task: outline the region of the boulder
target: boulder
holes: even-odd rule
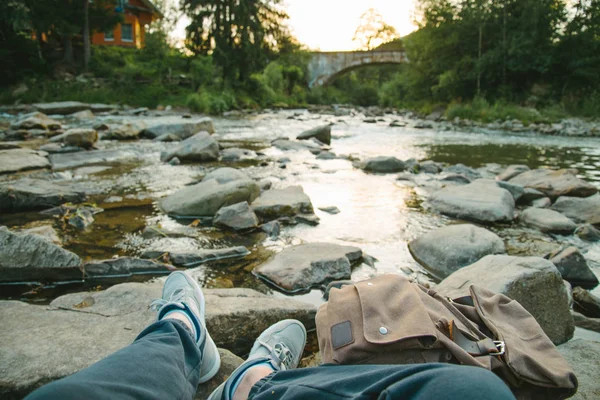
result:
[[[175,135],[181,140],[186,139],[202,131],[212,134],[215,132],[214,126],[212,120],[209,118],[204,118],[194,121],[189,121],[183,122],[179,121],[170,123],[161,123],[147,127],[141,132],[142,137],[153,139],[163,135]]]
[[[520,185],[518,185],[503,181],[496,181],[497,186],[504,189],[508,190],[511,194],[516,202],[518,202],[523,195],[524,193],[524,187]]]
[[[89,104],[73,101],[62,101],[64,102],[59,102],[41,103],[33,104],[34,108],[43,113],[48,114],[59,114],[63,115],[72,114],[80,111],[87,110],[91,108]]]
[[[552,205],[552,201],[547,197],[545,197],[532,201],[531,203],[531,207],[537,208],[541,208],[543,209],[548,208]]]
[[[570,313],[568,301],[568,295],[559,271],[550,261],[537,257],[517,257],[502,255],[490,255],[469,266],[460,269],[445,279],[437,286],[437,290],[447,296],[454,298],[465,296],[470,294],[468,289],[470,285],[476,285],[507,296],[519,302],[527,311],[533,315],[544,331],[555,344],[564,343],[573,337],[574,329],[573,319]]]
[[[53,169],[56,170],[70,169],[87,165],[112,163],[136,159],[138,156],[134,151],[111,149],[107,149],[105,150],[95,150],[83,152],[78,152],[51,154],[49,157]]]
[[[40,237],[49,241],[50,242],[60,246],[62,245],[62,241],[58,235],[57,231],[53,227],[49,225],[43,225],[39,226],[30,228],[22,230],[21,233],[38,235]]]
[[[532,207],[525,210],[521,213],[520,218],[521,221],[528,225],[536,228],[543,232],[549,233],[568,234],[572,234],[577,227],[577,225],[571,220],[560,213],[552,210]]]
[[[547,198],[545,194],[535,189],[531,188],[524,188],[523,193],[519,200],[520,205],[521,204],[530,204],[536,200]]]
[[[511,165],[505,169],[502,173],[496,176],[496,180],[501,181],[507,181],[513,178],[522,173],[530,170],[530,168],[526,165]]]
[[[148,259],[159,260],[180,267],[191,268],[207,262],[217,261],[234,258],[242,258],[250,254],[250,252],[245,246],[238,246],[238,247],[215,249],[201,249],[191,252],[154,251],[147,251],[142,254],[141,258]]]
[[[245,173],[240,170],[234,168],[225,167],[219,168],[212,171],[203,178],[203,182],[206,182],[214,178],[220,184],[241,180],[248,180],[250,179]]]
[[[82,278],[78,268],[82,260],[75,254],[62,248],[35,234],[13,233],[5,227],[0,227],[0,282],[25,282],[45,280],[57,281],[66,278]]]
[[[161,161],[167,162],[173,158],[176,157],[183,162],[199,162],[216,161],[219,157],[219,144],[206,132],[201,132],[184,140],[173,149],[165,153],[161,154]]]
[[[12,149],[10,150],[0,150],[0,174],[11,173],[27,170],[49,168],[50,164],[45,152],[28,149]]]
[[[408,248],[413,258],[434,275],[437,279],[443,279],[462,267],[472,264],[487,255],[494,254],[506,254],[505,246],[501,238],[488,230],[472,225],[465,224],[461,225],[451,225],[434,230],[410,242]]]
[[[292,217],[298,214],[313,214],[313,207],[309,197],[304,192],[302,186],[292,186],[284,189],[274,189],[263,192],[255,201],[251,203],[251,207],[258,217],[263,221],[268,221],[282,217]]]
[[[167,274],[175,269],[173,266],[148,260],[130,257],[118,257],[120,258],[97,261],[92,261],[85,264],[81,267],[84,278],[89,279],[93,278],[112,277],[118,276],[120,278],[134,275],[145,274]]]
[[[590,196],[598,192],[598,188],[582,180],[576,176],[577,171],[569,169],[554,170],[544,169],[538,169],[524,172],[508,180],[512,183],[535,189],[544,193],[553,200],[561,196],[585,197]]]
[[[72,146],[84,148],[88,149],[94,147],[98,139],[98,134],[96,130],[92,129],[70,129],[60,135],[56,136],[51,139],[51,142],[62,142],[68,146]]]
[[[156,313],[148,309],[149,302],[161,296],[162,283],[127,283],[114,286],[105,291],[76,293],[60,297],[53,301],[50,306],[29,304],[17,301],[0,301],[0,318],[3,322],[0,333],[3,350],[0,354],[0,398],[21,398],[39,386],[72,374],[129,345],[143,329],[155,320]],[[309,330],[314,328],[315,306],[290,299],[271,297],[249,289],[205,289],[207,327],[218,346],[226,348],[238,354],[247,354],[258,335],[272,324],[287,318],[299,319]],[[222,360],[221,374],[231,370],[235,364],[228,366],[227,360]],[[202,385],[198,389],[200,394],[210,386],[222,383],[215,377],[216,382]]]
[[[598,285],[599,281],[588,265],[584,257],[576,247],[571,246],[550,254],[546,257],[557,267],[563,278],[574,286],[580,286],[586,289],[593,289]]]
[[[593,318],[600,318],[600,298],[599,298],[588,291],[580,287],[574,287],[573,292],[574,310],[588,317]]]
[[[577,228],[575,232],[576,235],[583,240],[590,242],[596,242],[600,241],[600,230],[596,229],[593,225],[589,224],[584,224]]]
[[[85,201],[86,197],[85,193],[79,191],[66,186],[43,180],[37,180],[26,178],[20,180],[0,183],[0,211],[22,211],[48,208],[66,203],[79,203]]]
[[[221,160],[227,162],[238,162],[243,161],[256,160],[257,156],[256,152],[247,149],[237,148],[230,148],[224,149],[221,153]]]
[[[441,213],[452,217],[485,223],[496,222],[508,222],[514,219],[515,200],[508,190],[486,183],[474,182],[467,185],[457,186],[448,186],[433,193],[429,199],[431,206],[436,210]]]
[[[473,180],[481,178],[481,174],[476,170],[472,168],[459,163],[459,164],[454,165],[443,168],[443,172],[462,175],[466,177],[471,180]]]
[[[212,179],[195,185],[186,187],[162,199],[159,203],[160,208],[168,214],[176,216],[201,217],[212,217],[223,207],[246,201],[250,203],[260,195],[260,188],[257,183],[251,180],[241,180],[220,184],[216,180]]]
[[[196,400],[204,400],[208,399],[212,392],[218,388],[222,383],[226,381],[236,368],[240,366],[244,361],[243,359],[237,356],[230,351],[225,349],[219,348],[220,362],[220,367],[218,373],[209,381],[198,386],[198,388],[194,398]]]
[[[85,110],[70,114],[70,117],[81,121],[90,120],[95,118],[95,116],[92,111],[88,109],[89,110]]]
[[[422,173],[431,174],[437,174],[442,171],[442,166],[441,168],[440,164],[430,160],[429,160],[418,163],[418,172]]]
[[[552,209],[562,213],[576,222],[581,223],[586,223],[594,225],[600,225],[600,193],[586,198],[568,197],[559,197],[552,207]]]
[[[34,112],[19,116],[17,120],[10,125],[13,130],[29,130],[36,129],[53,131],[62,129],[62,125],[57,121],[40,112]]]
[[[281,225],[279,221],[272,221],[261,225],[261,230],[269,235],[270,238],[277,238],[279,235],[281,231]]]
[[[284,139],[277,139],[272,142],[273,146],[283,151],[303,151],[307,150],[314,154],[318,154],[322,151],[322,147],[310,141],[305,141],[301,142]]]
[[[406,169],[404,162],[403,162],[395,157],[389,157],[382,156],[378,157],[372,158],[363,162],[361,166],[362,169],[369,172],[380,173],[390,173],[401,172]]]
[[[325,126],[320,126],[304,132],[297,136],[297,140],[307,140],[312,138],[316,138],[321,142],[330,146],[331,142],[331,125],[323,125]]]
[[[454,174],[450,173],[450,174],[445,173],[440,177],[440,182],[449,182],[464,185],[471,183],[471,180],[465,176],[460,174]]]
[[[351,274],[351,266],[362,258],[362,250],[355,247],[324,243],[309,243],[286,248],[264,263],[255,268],[253,273],[287,292],[305,292],[328,281],[342,279],[349,279]]]
[[[217,212],[213,221],[214,225],[221,227],[229,228],[235,230],[245,230],[257,228],[259,224],[259,220],[246,201],[222,208]]]
[[[329,151],[323,151],[316,156],[316,159],[321,160],[332,160],[337,158],[337,156],[336,154]]]
[[[584,315],[574,311],[572,313],[575,325],[577,327],[581,328],[600,333],[600,318],[589,318]]]
[[[123,124],[121,125],[114,125],[110,126],[108,131],[103,134],[103,139],[112,140],[137,140],[141,132],[140,127],[133,124]]]
[[[600,398],[600,365],[597,360],[600,360],[600,342],[583,339],[576,339],[557,347],[559,351],[567,361],[573,369],[579,384],[577,393],[570,399],[577,400],[588,400]]]

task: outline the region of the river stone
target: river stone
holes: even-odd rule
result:
[[[33,305],[17,301],[0,301],[0,340],[4,349],[0,354],[0,398],[21,398],[39,386],[72,374],[98,361],[130,344],[145,327],[155,321],[156,313],[147,308],[151,301],[161,296],[162,283],[157,282],[148,284],[130,283],[116,285],[104,291],[71,294],[57,298],[49,306]],[[206,325],[217,345],[240,354],[247,354],[256,338],[269,326],[281,320],[290,318],[299,320],[309,329],[315,329],[315,306],[290,299],[271,297],[249,289],[205,289],[206,305]],[[224,363],[221,370],[234,368]],[[201,385],[198,390],[201,394],[205,385]]]
[[[524,187],[520,185],[514,184],[508,182],[502,181],[496,181],[497,186],[498,186],[509,191],[513,197],[516,203],[517,202],[518,202],[523,195],[524,193]]]
[[[124,124],[122,125],[110,125],[108,132],[102,135],[103,139],[114,140],[137,140],[141,132],[141,127],[133,124]]]
[[[203,118],[195,121],[164,123],[153,125],[145,128],[141,133],[142,137],[153,139],[163,135],[175,135],[181,140],[186,139],[202,131],[207,132],[212,135],[215,131],[213,123],[210,118]]]
[[[138,156],[135,152],[127,150],[107,149],[103,150],[94,150],[82,152],[50,154],[49,158],[53,169],[56,170],[71,169],[83,166],[97,164],[105,164],[131,160],[135,160]]]
[[[584,315],[574,311],[572,311],[572,315],[574,320],[575,326],[581,328],[600,333],[600,318],[590,318]]]
[[[183,162],[199,162],[216,161],[219,157],[219,146],[216,140],[210,136],[207,132],[201,132],[184,140],[173,149],[165,153],[161,154],[161,161],[167,162],[173,158],[176,157]]]
[[[512,183],[536,189],[544,193],[553,200],[561,196],[585,197],[590,196],[598,192],[598,188],[581,179],[576,176],[577,171],[570,169],[553,170],[545,169],[537,169],[535,170],[527,171],[520,174],[509,180]]]
[[[496,180],[501,181],[507,181],[513,178],[522,173],[530,170],[530,168],[526,165],[511,165],[505,169],[502,173],[496,176]]]
[[[558,198],[551,208],[565,215],[578,223],[588,223],[594,225],[600,225],[600,193],[586,198],[568,197],[566,196]]]
[[[22,230],[21,233],[26,234],[33,234],[45,239],[59,246],[62,246],[62,241],[59,236],[56,230],[52,226],[48,225],[39,226],[30,228]]]
[[[547,198],[545,194],[535,189],[531,188],[524,188],[523,193],[519,200],[520,205],[521,204],[530,204],[537,200],[545,198]]]
[[[351,274],[351,266],[362,258],[362,250],[355,247],[324,243],[309,243],[286,248],[264,263],[255,268],[253,273],[275,285],[286,292],[303,292],[331,280],[349,279]]]
[[[229,228],[235,230],[244,230],[258,228],[259,220],[246,201],[233,205],[221,208],[217,213],[213,221],[214,225],[221,227]]]
[[[330,206],[326,207],[319,207],[319,210],[323,211],[329,214],[335,215],[340,213],[341,212],[338,207],[334,206]]]
[[[545,197],[533,201],[532,203],[531,201],[531,207],[543,209],[549,208],[552,204],[552,202],[549,197]]]
[[[454,165],[443,168],[443,172],[455,174],[459,174],[464,176],[471,180],[475,180],[481,178],[481,174],[476,170],[472,168],[459,163],[459,164]]]
[[[50,163],[45,152],[37,151],[29,149],[14,149],[10,150],[0,150],[0,174],[9,173],[33,169],[50,168]]]
[[[405,164],[400,160],[395,157],[380,156],[366,160],[362,165],[362,169],[369,172],[382,173],[390,173],[401,172],[406,169]]]
[[[471,183],[471,180],[465,176],[460,174],[455,174],[451,173],[449,174],[445,173],[440,177],[440,182],[449,182],[464,185]]]
[[[228,350],[219,348],[220,362],[220,368],[216,375],[210,380],[198,386],[197,392],[194,397],[195,400],[204,400],[208,399],[212,392],[218,388],[222,383],[226,381],[236,368],[240,366],[244,361],[243,359],[237,356]]]
[[[559,351],[567,361],[573,369],[579,384],[577,393],[570,399],[577,400],[588,400],[600,398],[600,363],[597,362],[600,360],[600,342],[583,339],[576,339],[557,347]]]
[[[144,259],[150,259],[162,261],[176,266],[188,268],[197,266],[204,263],[209,262],[233,258],[241,258],[250,254],[250,250],[243,246],[219,249],[201,249],[191,252],[154,251],[146,251],[140,256]]]
[[[439,163],[437,163],[431,160],[429,160],[418,163],[418,172],[422,173],[431,174],[437,174],[441,172],[442,168]]]
[[[84,103],[73,101],[65,101],[63,102],[59,102],[41,103],[33,104],[34,108],[43,113],[48,114],[60,114],[65,115],[75,113],[81,111],[90,109],[90,105]]]
[[[281,229],[281,223],[278,221],[272,221],[261,225],[261,230],[269,235],[269,237],[274,239],[278,237],[280,233]]]
[[[324,151],[322,152],[316,156],[316,159],[321,160],[333,160],[337,158],[337,156],[336,154],[329,151]]]
[[[575,232],[576,235],[583,240],[590,242],[596,242],[600,241],[600,230],[596,229],[593,225],[589,224],[584,224],[577,228]]]
[[[316,138],[321,142],[327,145],[331,145],[331,125],[323,125],[325,126],[320,126],[304,132],[297,136],[297,140],[307,140],[312,138]]]
[[[230,148],[224,149],[221,153],[221,160],[227,162],[237,162],[244,161],[253,160],[257,159],[257,154],[253,151],[248,149],[236,148]]]
[[[0,211],[19,211],[41,209],[48,208],[66,203],[79,203],[85,201],[86,197],[85,193],[75,190],[66,186],[57,184],[49,181],[25,178],[20,180],[8,182],[0,183]]]
[[[292,186],[284,189],[275,189],[262,192],[258,198],[251,204],[253,210],[262,221],[267,221],[283,217],[293,217],[299,214],[311,214],[314,212],[312,204],[309,197],[305,194],[301,186]]]
[[[551,262],[539,257],[517,257],[502,255],[489,255],[469,266],[460,269],[445,279],[437,286],[437,290],[447,296],[454,298],[470,295],[468,289],[470,285],[476,285],[507,296],[519,302],[527,311],[533,315],[544,331],[555,344],[564,343],[573,337],[574,329],[573,319],[570,313],[568,301],[568,295],[559,271]]]
[[[92,111],[88,109],[89,110],[85,110],[74,113],[69,115],[70,118],[72,118],[76,119],[80,121],[91,120],[95,118],[95,116]]]
[[[0,282],[8,282],[40,280],[48,279],[53,280],[59,278],[82,276],[78,271],[78,267],[81,263],[81,259],[75,254],[62,248],[35,234],[13,233],[5,227],[0,227]]]
[[[88,262],[81,267],[84,278],[90,278],[116,276],[123,277],[142,274],[152,274],[163,273],[167,274],[176,269],[169,265],[148,260],[130,257],[118,257],[120,258]]]
[[[68,146],[63,143],[47,143],[47,144],[40,146],[39,150],[42,151],[53,154],[60,153],[69,153],[82,151],[85,149],[78,147],[72,146]]]
[[[240,170],[233,168],[225,167],[223,168],[219,168],[212,171],[203,178],[203,182],[210,181],[208,180],[214,179],[221,184],[241,180],[248,180],[250,179],[245,173]]]
[[[572,246],[550,254],[546,257],[557,267],[563,278],[574,286],[580,286],[586,289],[593,289],[598,285],[599,281],[588,265],[584,257],[578,249],[577,247]]]
[[[487,230],[473,225],[466,224],[462,225],[451,225],[434,230],[408,243],[408,249],[415,260],[433,274],[436,278],[441,279],[445,278],[457,270],[473,263],[487,255],[494,254],[506,254],[505,246],[501,238]]]
[[[600,318],[600,298],[599,298],[588,291],[580,287],[574,287],[573,292],[574,307],[575,311],[579,312],[588,317],[593,318]]]
[[[69,146],[74,146],[88,149],[94,146],[98,139],[98,134],[96,130],[92,129],[70,129],[62,134],[54,137],[49,141],[54,142],[60,142],[65,144]]]
[[[160,208],[168,214],[176,216],[203,217],[212,217],[223,207],[246,201],[250,203],[260,194],[260,188],[257,183],[251,180],[241,180],[220,184],[216,180],[212,179],[194,185],[185,187],[171,195],[164,198],[159,202]]]
[[[559,212],[547,209],[531,207],[523,211],[520,216],[521,221],[528,225],[536,228],[543,232],[549,233],[572,234],[577,227],[577,225],[571,220]]]
[[[17,120],[10,125],[13,130],[21,130],[19,129],[28,130],[36,129],[47,130],[58,130],[62,129],[62,125],[57,121],[40,112],[34,112],[19,116]]]
[[[437,191],[432,194],[429,201],[433,208],[442,214],[461,219],[471,220],[484,223],[495,222],[508,222],[514,220],[514,214],[515,202],[513,196],[506,190],[490,184],[478,182],[474,182],[467,185],[457,186],[448,186]]]
[[[285,139],[277,139],[272,142],[272,146],[273,146],[283,151],[302,151],[307,150],[314,154],[318,154],[322,151],[322,147],[310,141],[305,141],[301,142],[297,141],[293,141]]]

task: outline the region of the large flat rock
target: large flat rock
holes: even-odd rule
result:
[[[351,266],[362,258],[363,254],[361,249],[355,247],[324,243],[309,243],[286,248],[263,264],[254,269],[254,273],[287,292],[303,292],[332,280],[349,279],[351,272]]]
[[[437,229],[412,241],[407,245],[413,258],[439,279],[443,279],[459,269],[473,263],[487,255],[494,254],[504,254],[506,250],[502,239],[495,234],[485,229],[469,224],[452,225]]]
[[[20,211],[51,208],[68,202],[73,203],[79,203],[86,200],[86,195],[82,192],[65,185],[43,180],[39,180],[26,178],[17,181],[0,183],[0,211]]]
[[[519,174],[509,180],[510,182],[538,190],[544,193],[549,197],[553,199],[563,196],[584,197],[590,196],[598,192],[598,188],[591,184],[577,177],[577,171],[570,169],[553,170],[545,169],[535,169],[537,170],[526,171]]]
[[[174,122],[156,123],[145,128],[142,132],[142,136],[153,139],[165,135],[172,135],[178,139],[183,140],[194,135],[199,132],[204,131],[212,135],[215,131],[213,123],[210,118],[203,118],[201,119],[183,122]]]
[[[45,152],[37,151],[29,149],[13,149],[9,150],[0,150],[0,174],[8,173],[12,173],[20,171],[36,169],[49,168],[50,164]]]
[[[567,196],[559,197],[552,207],[555,210],[580,223],[587,223],[595,225],[600,225],[600,193],[586,198],[569,197]]]
[[[292,217],[298,214],[312,214],[314,211],[310,198],[304,192],[302,186],[292,186],[284,189],[274,189],[263,192],[251,205],[252,209],[261,220],[268,221],[282,217]]]
[[[137,156],[134,151],[124,150],[94,150],[90,151],[84,151],[69,153],[62,153],[52,154],[49,156],[52,167],[55,170],[69,169],[88,165],[99,164],[103,164],[119,162],[130,160],[135,160]]]
[[[161,161],[167,162],[176,157],[183,162],[205,162],[218,160],[219,156],[219,146],[216,140],[207,132],[200,132],[176,144],[175,148],[161,154]]]
[[[16,301],[0,301],[0,339],[3,349],[0,353],[0,398],[20,398],[42,384],[64,377],[84,368],[131,343],[144,328],[155,320],[155,313],[147,309],[150,302],[161,295],[162,283],[128,283],[114,286],[105,291],[76,293],[60,297],[52,302],[50,306],[38,306]],[[227,289],[223,290],[206,290],[207,327],[218,346],[227,348],[239,354],[247,352],[258,335],[270,325],[282,319],[291,318],[299,319],[310,329],[314,327],[315,306],[292,300],[270,297],[249,289]]]
[[[34,108],[43,113],[48,114],[60,114],[65,115],[70,114],[81,111],[91,109],[91,105],[83,103],[74,101],[62,101],[64,102],[59,102],[41,103],[33,104]]]
[[[469,295],[469,285],[477,285],[507,296],[517,301],[534,316],[544,331],[555,344],[564,343],[573,337],[574,329],[574,324],[569,307],[568,295],[561,275],[557,268],[549,261],[538,257],[517,257],[501,255],[490,255],[469,266],[462,268],[445,279],[438,285],[437,290],[446,295],[453,298]]]
[[[556,211],[532,207],[523,211],[520,216],[521,221],[528,225],[538,229],[542,232],[564,234],[572,234],[578,226],[573,221]]]
[[[600,364],[598,360],[600,360],[600,342],[583,339],[575,339],[559,346],[558,349],[571,366],[574,371],[579,383],[579,387],[577,393],[570,399],[579,400],[591,400],[600,398]]]

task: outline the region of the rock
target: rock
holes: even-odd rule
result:
[[[439,121],[444,116],[445,110],[443,109],[439,109],[433,111],[425,117],[426,120],[431,121]]]
[[[180,137],[174,134],[163,134],[153,139],[154,142],[177,142],[181,141]]]
[[[459,163],[459,164],[454,165],[443,168],[443,172],[454,174],[459,174],[464,176],[471,180],[473,180],[481,178],[481,174],[477,171],[475,169],[471,168]]]
[[[334,206],[329,206],[331,207],[319,207],[319,210],[323,211],[329,214],[336,215],[334,214],[338,214],[341,212],[338,208]]]
[[[198,388],[194,398],[196,400],[203,400],[208,399],[212,392],[220,386],[233,373],[236,368],[244,362],[244,360],[226,349],[218,348],[221,362],[220,363],[220,367],[218,373],[209,381],[198,386]]]
[[[323,243],[309,243],[286,248],[264,263],[255,268],[253,273],[287,292],[298,292],[307,291],[330,280],[350,278],[352,264],[360,260],[362,256],[361,249],[354,247]]]
[[[523,195],[524,193],[524,187],[520,185],[518,185],[503,181],[497,181],[497,186],[498,186],[509,191],[513,197],[516,203],[517,202],[518,202]]]
[[[8,150],[19,149],[21,148],[18,142],[0,142],[0,150]]]
[[[370,172],[381,173],[390,173],[401,172],[405,170],[405,164],[400,160],[395,157],[389,157],[381,156],[366,160],[363,164],[361,168],[366,171]]]
[[[110,112],[114,111],[118,109],[118,105],[110,105],[98,103],[94,104],[89,104],[91,111],[95,113]]]
[[[259,195],[260,189],[257,183],[251,180],[241,180],[220,184],[216,180],[212,179],[211,180],[194,185],[186,187],[163,199],[159,203],[161,209],[168,214],[175,216],[204,217],[212,217],[223,207],[246,201],[250,203]]]
[[[527,311],[533,315],[544,331],[555,344],[561,344],[572,338],[574,331],[573,320],[569,310],[568,297],[562,278],[558,270],[550,261],[537,257],[517,257],[501,255],[490,255],[469,266],[460,269],[445,279],[437,286],[437,290],[447,296],[454,298],[469,295],[468,289],[470,285],[476,285],[507,296],[519,302]]]
[[[13,130],[32,130],[37,129],[47,131],[54,131],[62,129],[62,125],[57,121],[40,112],[34,112],[19,116],[17,120],[10,125]]]
[[[259,223],[258,218],[252,210],[247,202],[244,202],[221,208],[216,214],[213,222],[216,226],[228,228],[235,230],[245,230],[257,228]]]
[[[573,287],[579,286],[585,289],[592,289],[596,287],[599,282],[596,276],[588,266],[584,257],[576,247],[572,246],[553,253],[552,253],[547,257],[557,268],[565,280],[571,283]]]
[[[3,322],[0,334],[3,350],[0,354],[0,364],[2,371],[0,379],[0,398],[21,398],[39,386],[72,374],[129,345],[143,329],[155,320],[157,314],[147,308],[150,302],[161,295],[162,283],[127,283],[114,286],[105,291],[76,293],[60,297],[52,302],[50,307],[43,305],[33,305],[17,301],[0,301],[0,318]],[[292,318],[300,320],[309,330],[314,328],[315,306],[290,299],[270,297],[249,289],[205,289],[207,327],[218,346],[227,348],[240,354],[246,354],[259,334],[271,325],[283,319]],[[225,375],[218,375],[211,381],[198,387],[198,398],[205,399],[212,386],[220,384]],[[225,374],[233,368],[239,360],[229,361],[223,357],[220,374]]]
[[[35,227],[27,229],[22,230],[21,233],[26,234],[30,234],[37,235],[42,238],[46,240],[59,246],[62,246],[62,241],[53,227],[49,225],[42,225],[44,226]]]
[[[499,181],[507,181],[526,171],[530,171],[530,168],[526,165],[510,165],[510,166],[495,178]]]
[[[306,141],[300,142],[283,139],[277,139],[272,142],[273,146],[283,151],[303,151],[307,150],[314,154],[318,154],[322,151],[321,147],[313,143],[314,142]]]
[[[140,107],[130,111],[131,114],[136,115],[145,115],[149,110],[149,108],[147,107]]]
[[[521,185],[525,187],[533,188],[542,192],[552,199],[562,196],[585,197],[590,196],[598,192],[598,188],[578,178],[576,170],[571,170],[563,169],[559,170],[538,169],[524,172],[508,180],[512,183]]]
[[[203,178],[203,182],[206,182],[214,178],[219,184],[226,183],[241,180],[248,180],[250,179],[245,173],[240,170],[234,168],[225,167],[219,168],[212,171]]]
[[[62,102],[40,103],[32,104],[37,110],[43,113],[48,114],[60,114],[64,115],[71,114],[81,111],[90,109],[90,105],[84,103],[72,101],[66,101]]]
[[[312,138],[316,138],[321,142],[330,146],[331,142],[331,125],[325,125],[323,126],[317,127],[310,130],[304,132],[297,136],[297,140],[307,140]]]
[[[251,207],[258,217],[263,221],[269,221],[283,216],[292,217],[301,214],[313,214],[313,207],[309,197],[304,192],[302,186],[292,186],[284,189],[275,189],[263,192],[255,201],[251,203]]]
[[[35,169],[48,168],[50,167],[50,163],[46,156],[46,153],[29,149],[13,149],[11,150],[0,150],[0,174],[8,173],[12,173],[20,171]]]
[[[53,280],[64,277],[74,277],[81,276],[77,267],[81,264],[81,259],[74,253],[67,251],[36,234],[21,234],[12,232],[5,227],[0,227],[0,282],[15,282],[38,281],[46,279]]]
[[[328,301],[330,292],[332,288],[340,289],[344,286],[351,285],[353,285],[355,282],[351,280],[337,280],[329,283],[326,287],[324,292],[323,297],[326,301]]]
[[[524,188],[523,193],[519,200],[520,205],[521,204],[530,204],[536,200],[547,198],[545,194],[535,189],[531,188]]]
[[[61,153],[69,153],[82,151],[85,149],[78,147],[72,146],[68,146],[63,143],[48,143],[40,147],[39,150],[45,152],[54,154]]]
[[[81,121],[90,120],[95,118],[95,116],[91,110],[84,110],[71,114],[70,117]]]
[[[589,242],[596,242],[600,241],[600,230],[596,229],[593,225],[589,224],[585,224],[579,227],[578,227],[575,233],[578,237]]]
[[[333,153],[328,151],[324,151],[322,152],[316,156],[316,159],[323,160],[332,160],[337,158],[336,154]]]
[[[74,146],[88,149],[94,146],[98,139],[98,133],[93,129],[70,129],[60,135],[56,136],[51,139],[51,142],[60,142],[65,144],[69,146]]]
[[[281,225],[279,221],[269,221],[271,222],[266,223],[261,226],[261,230],[268,234],[271,238],[278,238],[281,230]]]
[[[203,131],[212,134],[215,132],[214,126],[212,120],[209,118],[204,118],[194,121],[179,122],[157,124],[145,128],[141,133],[142,136],[148,138],[153,139],[165,134],[167,135],[171,134],[177,136],[179,140],[183,140]]]
[[[570,399],[577,400],[599,399],[600,395],[600,366],[598,362],[600,358],[600,342],[583,339],[576,339],[557,347],[559,351],[571,366],[578,380],[578,392]]]
[[[219,157],[219,144],[206,132],[201,132],[184,140],[172,150],[161,155],[161,161],[166,162],[175,157],[179,158],[182,162],[199,162],[216,161]]]
[[[600,333],[600,318],[589,318],[584,315],[574,311],[573,310],[572,315],[574,320],[575,326],[581,328]]]
[[[508,222],[514,220],[514,212],[515,202],[513,197],[507,190],[484,183],[478,182],[474,182],[467,185],[459,186],[449,186],[441,189],[435,192],[430,196],[429,201],[435,210],[443,214],[456,218],[476,221],[484,223],[495,222]]]
[[[586,198],[568,197],[559,197],[552,207],[552,209],[557,211],[565,215],[576,222],[581,223],[588,223],[594,225],[600,225],[600,193]]]
[[[402,121],[393,121],[388,125],[391,127],[398,127],[402,128],[407,126],[407,123]]]
[[[124,124],[122,125],[110,126],[108,131],[103,135],[103,139],[112,140],[137,140],[141,132],[140,127],[133,124]]]
[[[450,182],[459,184],[464,185],[471,183],[471,180],[466,177],[466,176],[459,174],[447,174],[441,178],[440,181],[443,182]]]
[[[228,162],[236,162],[252,160],[256,160],[257,156],[256,152],[247,149],[235,148],[229,148],[221,151],[221,160]]]
[[[320,218],[314,214],[297,214],[294,218],[297,223],[303,223],[311,226],[315,226],[319,225],[320,221]]]
[[[421,162],[418,165],[418,170],[420,173],[433,174],[438,174],[442,169],[439,164],[433,161],[429,160]]]
[[[141,274],[146,274],[169,273],[176,269],[169,265],[156,262],[149,260],[141,259],[130,257],[119,257],[119,258],[100,261],[94,261],[84,264],[81,268],[85,279],[116,276],[123,277]]]
[[[114,163],[116,162],[135,159],[138,155],[132,151],[107,149],[109,150],[95,150],[83,152],[67,153],[51,154],[49,157],[51,163],[54,170],[72,169],[78,167],[89,165],[105,163]]]
[[[0,183],[0,211],[8,211],[12,212],[17,211],[31,210],[48,208],[66,203],[79,203],[85,201],[86,197],[85,193],[81,192],[65,186],[42,180],[36,180],[27,178],[15,181]]]
[[[414,126],[415,129],[433,129],[434,125],[432,123],[423,121],[418,121]]]
[[[532,207],[525,210],[521,213],[520,218],[521,221],[528,225],[536,228],[543,232],[549,233],[572,234],[577,227],[575,223],[568,218],[558,212],[552,210]]]
[[[242,258],[250,254],[250,250],[243,246],[219,249],[202,249],[191,252],[152,251],[147,251],[143,253],[141,257],[144,259],[151,259],[160,261],[180,267],[189,268],[198,266],[207,262],[217,261],[234,258]]]
[[[488,230],[469,224],[451,225],[434,230],[408,243],[408,249],[415,260],[433,274],[437,279],[443,279],[459,269],[473,263],[487,255],[494,254],[506,254],[505,246],[501,238]]]
[[[549,208],[552,204],[551,200],[547,197],[545,197],[533,201],[531,204],[532,207],[537,208],[543,208],[541,209]]]
[[[90,226],[94,222],[93,213],[89,209],[84,208],[78,209],[76,213],[68,218],[69,224],[70,225],[80,230],[84,230]]]
[[[377,119],[373,118],[367,118],[363,120],[363,122],[369,124],[373,124],[377,123]]]
[[[574,310],[581,313],[586,316],[592,318],[600,318],[600,299],[586,290],[580,287],[575,287],[573,290]]]
[[[175,157],[170,160],[169,160],[168,164],[174,166],[182,165],[181,164],[181,160],[178,159],[180,158]]]

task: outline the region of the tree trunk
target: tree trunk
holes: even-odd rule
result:
[[[84,18],[83,31],[84,53],[84,69],[87,71],[91,57],[90,37],[89,16],[89,0],[83,0],[84,4]]]
[[[36,30],[36,36],[38,47],[38,58],[43,61],[44,60],[43,55],[43,50],[42,52],[43,46],[43,40],[42,36],[43,34],[40,30]]]
[[[479,34],[478,53],[477,74],[477,96],[479,97],[481,94],[481,67],[482,51],[483,29],[483,23],[480,23],[479,28]]]
[[[503,91],[507,90],[506,89],[507,79],[507,5],[505,0],[503,4],[503,41],[502,45],[503,53],[502,81]]]
[[[68,35],[63,38],[64,53],[64,57],[63,59],[65,63],[71,64],[74,62],[73,53],[73,48],[72,37]]]

